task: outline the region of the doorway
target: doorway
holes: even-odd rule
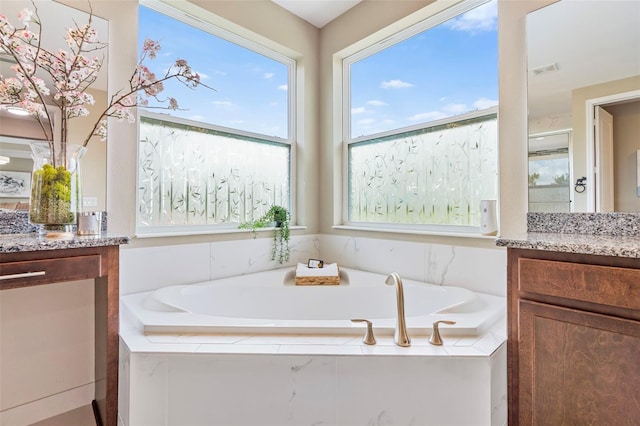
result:
[[[638,140],[627,140],[622,147],[619,141],[626,139],[621,135],[616,135],[614,131],[616,124],[616,111],[623,109],[638,108],[640,104],[640,90],[626,92],[588,100],[586,104],[587,112],[587,130],[586,134],[587,152],[587,180],[594,183],[588,186],[587,202],[589,211],[602,212],[625,211],[640,211],[640,199],[636,200],[636,182],[633,182],[636,170],[630,159],[640,147],[635,147],[634,144],[640,144]]]

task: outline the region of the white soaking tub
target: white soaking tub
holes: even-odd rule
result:
[[[147,333],[283,334],[359,335],[363,333],[363,325],[350,322],[354,317],[372,320],[376,335],[392,335],[396,324],[396,292],[394,287],[385,284],[386,275],[341,268],[341,285],[294,286],[294,269],[286,268],[186,285],[169,286],[154,291],[122,296],[122,302]],[[443,333],[449,335],[480,335],[497,320],[504,316],[505,306],[504,298],[477,293],[460,287],[441,286],[403,279],[406,320],[410,336],[430,334],[433,322],[439,320],[454,320],[456,325],[440,327]]]

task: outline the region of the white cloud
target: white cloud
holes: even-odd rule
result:
[[[276,74],[272,73],[265,73],[263,76],[264,79],[271,79]]]
[[[201,80],[205,80],[210,79],[210,76],[208,74],[200,72],[197,72],[197,73],[200,77]]]
[[[489,108],[495,106],[499,104],[498,100],[489,99],[485,98],[480,98],[474,102],[474,107],[479,110],[481,110]]]
[[[222,76],[226,76],[227,74],[227,72],[220,70],[213,70],[213,74],[215,75]]]
[[[447,117],[448,115],[440,111],[430,111],[432,112],[428,112],[416,114],[409,117],[408,116],[408,120],[413,121],[431,121],[436,120]]]
[[[351,114],[354,115],[361,114],[367,112],[366,108],[364,107],[356,107],[351,109]]]
[[[450,105],[446,105],[443,109],[448,112],[456,114],[462,113],[468,111],[468,108],[466,104],[448,104]]]
[[[204,116],[195,114],[197,115],[188,116],[189,121],[190,120],[197,121],[202,121],[206,118]]]
[[[236,106],[233,102],[226,100],[224,101],[213,101],[212,103],[216,108],[220,109],[231,110],[236,108]]]
[[[413,84],[399,80],[390,80],[386,81],[383,81],[380,85],[381,88],[386,89],[391,89],[406,88],[413,87]]]
[[[461,31],[465,31],[473,33],[484,32],[494,30],[497,28],[497,11],[496,0],[494,0],[481,6],[471,10],[458,17],[446,22],[444,25],[454,30]]]
[[[288,91],[286,90],[288,90],[288,86],[287,84],[283,84],[283,85],[278,86],[278,90]]]
[[[365,118],[367,119],[362,119],[357,121],[357,124],[361,126],[364,126],[369,125],[374,123],[376,121],[372,118]]]
[[[385,106],[389,105],[385,102],[380,100],[370,100],[365,103],[368,105],[379,107],[381,106]]]

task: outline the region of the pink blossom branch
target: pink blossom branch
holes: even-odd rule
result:
[[[36,46],[36,54],[33,63],[33,70],[30,72],[26,69],[24,64],[14,48],[10,45],[2,44],[3,50],[11,56],[21,72],[33,88],[37,87],[34,77],[37,68],[36,63],[36,59],[41,49],[40,42]],[[47,109],[45,100],[41,92],[35,89],[37,96],[40,101],[44,113],[47,119],[48,127],[43,122],[41,116],[37,113],[33,116],[38,123],[44,135],[48,142],[52,142],[53,136],[53,125],[51,117]],[[38,26],[38,40],[41,40],[42,29],[39,23],[39,17],[37,12],[37,8],[34,3],[34,14],[38,20],[36,23]],[[17,35],[18,31],[23,31],[27,30],[27,26],[20,29],[14,29],[11,34],[7,34],[9,39],[14,38],[23,39]],[[52,151],[53,149],[52,143],[50,144]],[[21,102],[17,102],[13,104],[18,104]]]
[[[92,137],[97,134],[97,131],[101,125],[102,120],[107,117],[114,117],[112,110],[118,105],[124,108],[131,108],[139,106],[137,101],[131,105],[126,105],[124,101],[138,92],[142,91],[144,92],[155,85],[174,78],[180,81],[188,87],[194,88],[200,85],[215,91],[212,87],[200,82],[198,78],[182,75],[180,69],[177,73],[169,74],[168,70],[164,77],[147,84],[137,85],[134,82],[139,71],[136,69],[129,80],[130,90],[125,93],[119,91],[112,95],[110,104],[101,114],[83,144],[86,147]],[[171,103],[172,98],[169,98],[170,104],[168,107],[157,107],[155,108],[178,110],[177,104]],[[181,80],[181,77],[194,85],[190,86]],[[160,102],[164,102],[167,100],[161,100],[155,95],[151,96]]]
[[[70,51],[59,50],[55,53],[42,48],[42,27],[36,6],[32,2],[35,12],[25,10],[19,17],[23,24],[22,28],[15,29],[2,15],[2,48],[16,60],[16,78],[0,80],[0,93],[3,105],[15,103],[26,106],[38,122],[55,155],[53,143],[55,137],[53,124],[45,98],[52,93],[52,102],[61,112],[61,123],[59,136],[63,157],[66,150],[69,126],[68,120],[90,114],[85,106],[95,103],[93,97],[85,92],[96,80],[104,61],[104,56],[90,58],[86,56],[89,52],[94,52],[108,46],[97,41],[97,35],[93,27],[93,13],[90,6],[88,24],[81,26],[74,22],[74,27],[68,29],[66,41]],[[169,103],[166,107],[153,107],[175,110],[179,109],[176,99],[172,97],[162,98],[158,96],[164,89],[163,82],[173,78],[192,90],[200,86],[215,90],[200,81],[200,76],[192,71],[186,60],[178,59],[159,80],[143,63],[146,59],[155,59],[161,45],[147,38],[143,45],[140,59],[129,81],[129,88],[112,95],[109,103],[95,122],[91,131],[83,142],[86,147],[92,137],[99,134],[106,135],[105,119],[111,117],[136,122],[130,109],[147,103],[150,97],[160,103]],[[51,92],[42,79],[36,76],[38,70],[49,75],[55,84]],[[30,21],[39,27],[37,34],[28,29]],[[43,119],[48,119],[48,130]]]

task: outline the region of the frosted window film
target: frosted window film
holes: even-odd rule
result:
[[[242,222],[258,218],[274,204],[289,208],[289,195],[290,146],[265,140],[143,117],[140,122],[138,227],[163,226],[202,225]]]
[[[430,127],[381,138],[350,144],[349,149],[349,222],[378,222],[382,223],[480,226],[480,199],[497,199],[497,114],[487,116]]]

